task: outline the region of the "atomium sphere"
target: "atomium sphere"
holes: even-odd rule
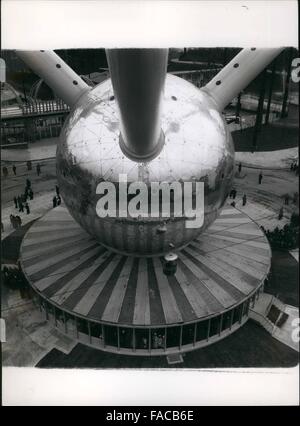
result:
[[[87,232],[103,245],[119,252],[141,255],[163,254],[171,249],[176,250],[187,244],[205,230],[217,217],[220,212],[232,184],[234,168],[234,150],[231,135],[224,120],[209,95],[182,79],[168,74],[166,78],[161,115],[161,125],[165,140],[160,153],[153,159],[147,162],[134,161],[124,154],[119,144],[120,128],[118,109],[110,80],[105,81],[82,96],[70,114],[62,130],[57,150],[57,173],[60,190],[64,201],[71,215]],[[97,187],[100,182],[110,182],[114,184],[118,196],[118,183],[120,174],[127,176],[128,185],[132,182],[144,182],[151,193],[151,182],[166,182],[170,184],[174,182],[202,182],[204,187],[204,221],[200,227],[187,227],[184,214],[180,217],[174,214],[171,206],[169,217],[164,217],[160,208],[158,217],[140,215],[136,217],[118,217],[99,217],[96,207],[101,195],[97,194]],[[194,203],[194,192],[191,196]],[[118,201],[116,207],[118,213]]]

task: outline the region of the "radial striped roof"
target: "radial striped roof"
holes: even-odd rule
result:
[[[23,269],[33,288],[46,299],[63,310],[96,321],[125,325],[148,326],[192,322],[224,311],[238,304],[258,289],[269,270],[271,255],[269,245],[262,231],[246,215],[231,207],[224,208],[220,216],[208,230],[179,252],[177,271],[174,276],[166,276],[163,272],[163,259],[158,257],[137,257],[127,256],[110,251],[91,238],[72,218],[65,207],[61,206],[52,210],[42,218],[34,223],[24,238],[21,251],[21,258]]]

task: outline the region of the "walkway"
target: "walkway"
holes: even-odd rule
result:
[[[252,167],[263,169],[289,169],[292,162],[298,161],[298,148],[294,147],[296,148],[291,148],[274,151],[271,154],[269,151],[261,152],[253,152],[255,153],[247,152],[236,152],[235,157],[236,163],[241,162],[243,166]]]
[[[28,161],[28,160],[35,161],[39,161],[51,158],[55,158],[56,154],[56,148],[59,138],[50,138],[48,139],[44,139],[30,144],[27,149],[1,149],[1,162],[15,162],[13,163]]]
[[[1,176],[1,220],[4,226],[4,231],[1,235],[2,240],[15,231],[10,224],[10,214],[20,215],[23,225],[28,223],[37,218],[45,214],[48,210],[52,208],[52,199],[55,194],[55,186],[57,182],[56,175],[56,164],[54,159],[49,159],[40,162],[41,168],[41,173],[38,177],[34,166],[30,172],[27,169],[26,163],[22,162],[16,163],[16,175],[13,174],[11,165],[7,165],[9,173],[10,174],[6,177]],[[30,214],[23,213],[19,213],[14,204],[13,199],[14,197],[23,194],[27,178],[30,179],[32,188],[34,193],[34,199],[28,201],[30,208]]]
[[[298,178],[295,173],[289,170],[280,170],[276,171],[270,170],[263,170],[263,179],[261,185],[258,184],[258,177],[261,170],[253,168],[243,167],[240,175],[237,171],[234,182],[234,186],[237,191],[237,196],[235,200],[236,204],[236,208],[245,213],[260,225],[264,226],[267,229],[272,230],[277,226],[281,228],[289,222],[291,214],[298,211],[298,205],[292,203],[292,198],[295,192],[298,192]],[[290,198],[289,205],[284,205],[284,195],[289,194]],[[278,220],[279,209],[283,206],[284,214],[282,219]],[[247,202],[245,206],[242,205],[242,198],[244,193],[247,197]]]

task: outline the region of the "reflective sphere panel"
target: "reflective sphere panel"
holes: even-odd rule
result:
[[[83,96],[68,118],[62,131],[57,151],[57,172],[60,189],[67,208],[78,223],[91,235],[104,245],[121,252],[142,255],[147,255],[163,253],[182,247],[198,235],[214,221],[220,212],[232,183],[234,164],[234,150],[232,140],[226,124],[208,95],[182,79],[171,75],[167,75],[163,100],[162,128],[165,138],[165,144],[157,157],[148,162],[137,162],[126,157],[119,145],[120,132],[118,112],[110,80],[107,80]],[[174,213],[173,204],[168,217],[164,217],[161,205],[159,211],[159,217],[150,217],[142,214],[138,217],[120,217],[119,204],[116,204],[116,217],[99,217],[96,210],[97,203],[101,196],[95,192],[98,184],[102,182],[118,183],[120,174],[127,176],[128,184],[132,182],[145,182],[150,195],[153,182],[179,183],[183,186],[185,182],[201,182],[204,187],[204,221],[200,227],[186,227],[187,218]],[[184,193],[187,200],[195,203],[195,193]],[[114,185],[118,199],[120,189],[118,185]],[[171,205],[175,199],[171,197]]]

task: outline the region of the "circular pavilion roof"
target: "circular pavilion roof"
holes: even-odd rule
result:
[[[23,239],[21,251],[21,259],[23,270],[33,288],[44,298],[61,309],[77,316],[86,318],[92,321],[135,326],[162,326],[194,322],[230,309],[245,300],[260,287],[269,270],[271,253],[267,239],[259,228],[249,217],[232,207],[225,207],[219,217],[209,229],[178,253],[177,268],[175,275],[165,275],[163,271],[163,257],[143,257],[125,256],[109,250],[99,244],[76,223],[63,205],[52,210],[42,218],[34,223]]]

